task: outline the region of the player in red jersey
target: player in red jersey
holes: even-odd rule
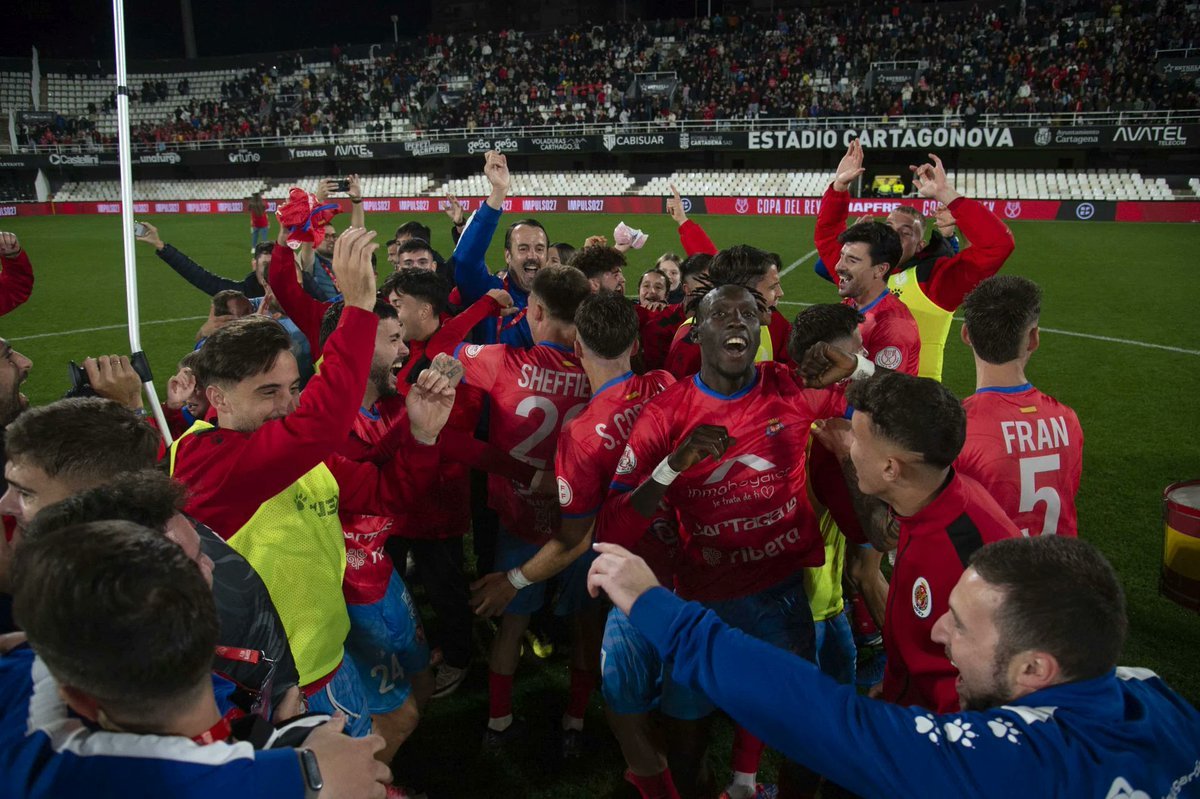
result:
[[[936,380],[883,371],[872,379],[850,386],[846,399],[855,410],[848,435],[822,437],[842,460],[849,455],[848,477],[852,475],[859,511],[868,535],[879,548],[896,548],[883,631],[887,659],[883,682],[871,692],[897,704],[922,706],[938,713],[958,710],[957,671],[944,649],[930,638],[935,621],[946,611],[949,596],[974,552],[990,542],[1020,535],[1014,523],[980,484],[952,468],[965,439],[966,417],[961,404]],[[823,371],[826,377],[848,377],[856,367],[853,356],[822,343],[814,347],[801,370]],[[822,355],[838,360],[839,366],[826,370]],[[866,507],[881,504],[888,512],[882,516]],[[885,517],[886,529],[874,522]]]
[[[575,340],[574,315],[581,301],[592,293],[586,277],[572,266],[543,266],[532,278],[527,317],[537,345],[527,349],[501,344],[460,346],[456,353],[464,363],[464,383],[482,389],[491,397],[490,443],[538,469],[548,470],[554,461],[561,426],[583,410],[591,394],[587,376],[574,352]],[[522,729],[513,725],[511,688],[519,657],[521,639],[531,615],[543,605],[545,586],[521,579],[519,568],[556,534],[559,526],[558,503],[554,495],[535,493],[507,478],[489,475],[489,501],[500,517],[495,566],[508,571],[518,590],[504,610],[489,658],[489,718],[484,737],[484,749],[499,750]],[[585,584],[587,564],[568,567],[563,578],[556,610],[561,616],[577,613],[588,604]]]
[[[784,364],[754,361],[762,333],[761,314],[766,305],[744,286],[729,283],[710,290],[696,307],[696,334],[703,356],[700,374],[670,387],[644,407],[617,470],[612,491],[602,510],[600,524],[607,542],[633,545],[664,498],[679,512],[682,550],[676,567],[676,591],[682,596],[702,601],[735,626],[783,648],[812,658],[813,626],[800,568],[824,563],[824,546],[808,496],[804,455],[812,422],[841,415],[846,406],[839,390],[809,391]],[[707,735],[704,720],[714,708],[704,697],[672,684],[663,688],[673,699],[665,712],[682,722],[673,742],[680,748],[678,777],[686,795],[698,783]],[[770,263],[769,253],[739,246],[738,261]]]
[[[837,237],[842,246],[835,270],[838,278],[838,293],[846,303],[864,315],[865,319],[859,330],[868,357],[881,367],[914,375],[918,374],[920,336],[913,314],[904,303],[888,289],[887,276],[903,255],[899,234],[886,225],[869,220],[850,227]]]
[[[669,374],[658,370],[639,376],[632,373],[630,359],[636,348],[638,324],[633,304],[617,292],[601,291],[582,301],[575,317],[577,334],[575,352],[588,377],[593,394],[585,409],[563,426],[554,462],[562,520],[559,532],[519,568],[518,582],[540,583],[556,575],[581,558],[589,562],[595,521],[631,429],[644,404],[674,381]],[[573,652],[570,704],[563,718],[563,755],[581,755],[581,734],[584,712],[594,682],[601,642],[597,636]],[[478,581],[473,599],[478,613],[489,615],[502,611],[518,592],[506,574],[498,571]],[[644,538],[641,553],[663,578],[670,579],[670,535],[666,542],[650,537]],[[619,719],[613,726],[626,752],[646,735],[628,742]],[[648,773],[659,774],[666,765],[657,765]],[[598,633],[599,625],[579,632]]]
[[[1026,379],[1025,368],[1039,344],[1040,288],[1030,280],[1015,276],[996,276],[982,282],[964,301],[962,339],[973,351],[976,367],[976,393],[964,400],[967,417],[966,443],[955,464],[958,471],[979,481],[997,501],[1024,535],[1078,535],[1075,499],[1081,481],[1083,433],[1074,410],[1037,389]]]

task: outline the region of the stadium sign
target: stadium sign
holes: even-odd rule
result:
[[[671,149],[678,145],[678,134],[670,134],[670,146],[668,146],[668,134],[605,134],[601,137],[602,144],[607,151],[611,152],[619,150],[638,150],[649,151]]]
[[[53,153],[48,156],[48,161],[51,166],[68,166],[77,167],[100,166],[102,162],[100,156],[95,154],[65,154]],[[113,154],[113,161],[105,161],[106,164],[115,164],[115,154]]]
[[[1102,136],[1102,130],[1098,128],[1069,127],[1052,130],[1046,126],[1038,129],[1034,137],[1034,143],[1039,146],[1045,146],[1050,144],[1071,146],[1096,145],[1100,144]]]
[[[1161,76],[1169,80],[1186,80],[1195,81],[1200,78],[1200,58],[1162,58],[1156,64],[1156,70]]]
[[[288,154],[288,158],[292,160],[324,158],[330,158],[330,153],[327,147],[302,147],[300,148],[287,148]]]
[[[531,150],[539,152],[588,151],[596,148],[594,137],[581,136],[573,137],[536,137],[528,140]]]
[[[731,149],[740,146],[745,150],[746,143],[745,136],[741,135],[735,138],[734,134],[692,133],[685,131],[679,134],[678,145],[680,150],[687,150],[691,148],[716,148]]]
[[[1013,130],[1007,127],[937,128],[908,128],[893,127],[857,130],[845,129],[774,131],[750,131],[748,147],[753,150],[792,149],[810,150],[815,149],[843,149],[856,139],[867,147],[877,149],[955,148],[986,149],[1014,148]]]
[[[451,143],[446,141],[432,141],[424,139],[410,140],[403,143],[404,150],[413,156],[422,157],[426,156],[447,155],[451,155]]]
[[[0,154],[0,169],[30,169],[35,168],[39,165],[37,159],[16,155]]]
[[[157,153],[140,155],[135,158],[138,164],[164,164],[179,165],[183,160],[181,156],[178,152],[159,152]]]
[[[244,149],[240,149],[236,151],[228,153],[228,163],[259,163],[262,159],[262,153],[255,151]]]
[[[1112,135],[1112,144],[1126,143],[1131,144],[1148,145],[1152,144],[1161,147],[1179,147],[1186,146],[1188,142],[1188,136],[1185,127],[1181,125],[1169,126],[1126,126],[1118,127]]]
[[[374,158],[374,152],[368,145],[362,144],[335,145],[334,157],[346,157],[368,159]]]

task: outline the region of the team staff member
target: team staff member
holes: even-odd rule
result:
[[[1034,282],[1019,276],[995,276],[981,283],[964,301],[962,339],[973,351],[978,385],[974,394],[963,401],[967,416],[966,441],[955,466],[959,472],[980,481],[1025,535],[1077,535],[1076,495],[1081,481],[1083,432],[1073,409],[1034,388],[1025,376],[1025,368],[1040,342],[1038,324],[1041,306],[1041,290]]]
[[[1113,569],[1093,547],[1075,538],[1042,537],[1000,541],[976,552],[934,625],[933,638],[958,667],[957,690],[965,712],[936,715],[920,707],[903,707],[870,699],[820,673],[814,665],[728,626],[697,603],[688,603],[657,585],[650,568],[618,546],[602,544],[589,576],[589,589],[604,591],[673,666],[672,677],[709,695],[733,717],[787,755],[862,796],[1095,797],[1195,796],[1200,782],[1200,714],[1149,670],[1116,668],[1127,627],[1124,597]]]
[[[961,196],[948,181],[941,159],[931,154],[932,163],[909,167],[914,173],[914,187],[922,198],[935,199],[950,210],[971,246],[954,255],[947,246],[931,251],[921,249],[924,242],[924,218],[912,206],[898,206],[887,218],[887,222],[900,236],[904,254],[888,279],[888,285],[911,310],[921,333],[920,375],[941,379],[944,350],[954,312],[971,289],[998,271],[1014,249],[1013,235],[1000,219],[979,202]],[[834,180],[823,196],[814,234],[815,244],[823,264],[837,264],[840,255],[839,235],[844,231],[850,205],[849,184],[864,172],[862,145],[855,139],[837,167]],[[833,277],[823,267],[817,273],[832,281]]]
[[[338,243],[334,257],[347,304],[336,331],[327,340],[321,373],[311,384],[298,408],[298,375],[285,332],[270,319],[241,319],[213,334],[195,364],[196,375],[217,414],[218,427],[199,422],[171,448],[170,471],[192,491],[186,511],[222,536],[253,565],[265,582],[282,617],[310,706],[332,710],[335,702],[362,710],[364,700],[354,675],[340,668],[349,621],[341,588],[347,556],[338,511],[384,514],[397,512],[427,491],[436,476],[438,458],[437,435],[447,418],[453,394],[443,377],[430,370],[409,397],[411,436],[403,459],[393,458],[382,467],[349,461],[334,454],[345,443],[367,382],[377,324],[375,274],[370,259],[373,233],[352,228]],[[277,245],[275,258],[292,261],[292,250]],[[369,716],[362,712],[354,732],[369,730]]]
[[[505,231],[504,250],[506,273],[503,278],[491,274],[483,260],[496,230],[512,181],[505,156],[495,151],[486,153],[484,172],[491,186],[491,194],[470,218],[459,239],[452,258],[456,268],[454,276],[462,303],[469,306],[493,289],[502,289],[511,296],[516,313],[496,320],[484,320],[476,329],[476,341],[483,344],[502,343],[528,348],[535,344],[526,315],[529,295],[534,276],[547,262],[549,242],[545,229],[534,219],[523,219],[514,223]]]

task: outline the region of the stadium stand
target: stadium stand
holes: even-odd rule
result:
[[[1133,0],[1099,9],[1078,0],[1054,0],[1030,6],[1023,26],[983,3],[956,14],[928,4],[896,6],[889,15],[830,7],[789,14],[714,17],[710,19],[613,23],[528,36],[507,30],[405,41],[371,59],[340,56],[312,64],[282,56],[280,65],[231,70],[131,74],[134,140],[152,146],[259,137],[388,139],[408,129],[479,129],[544,125],[731,119],[934,116],[948,123],[969,125],[992,114],[1051,114],[1200,108],[1196,86],[1166,81],[1154,69],[1154,53],[1200,36],[1200,6]],[[61,115],[52,125],[22,129],[22,144],[111,143],[114,127],[112,76],[48,73],[48,107]],[[916,64],[913,81],[886,85],[868,80],[873,63],[904,61]],[[0,100],[6,105],[28,85],[29,73],[0,75]],[[660,93],[634,91],[638,73],[667,75],[671,89]]]
[[[651,178],[639,187],[637,178],[620,172],[515,173],[512,196],[613,196],[618,195],[667,196],[673,184],[683,195],[729,196],[820,197],[829,181],[828,172],[730,170],[726,171],[683,171]],[[968,196],[984,199],[1103,200],[1175,200],[1200,196],[1200,179],[1191,178],[1188,192],[1174,193],[1164,178],[1147,179],[1135,171],[1112,169],[1046,172],[1030,170],[963,170],[948,173],[950,180]],[[324,175],[292,178],[158,181],[134,181],[134,198],[140,200],[239,199],[261,189],[266,199],[283,200],[292,185],[314,188]],[[364,196],[369,198],[443,196],[449,192],[461,197],[482,197],[490,192],[482,174],[438,183],[428,174],[385,174],[362,176]],[[102,201],[119,199],[115,181],[67,182],[55,192],[54,201]],[[11,180],[0,186],[10,196],[25,190]]]

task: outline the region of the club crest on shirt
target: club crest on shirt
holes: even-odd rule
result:
[[[637,464],[636,455],[629,445],[627,445],[617,465],[616,470],[616,475],[627,475],[632,473],[635,469]]]
[[[464,350],[466,357],[474,358],[483,350],[483,345],[475,344],[467,346]]]
[[[766,436],[772,437],[779,433],[785,426],[783,422],[778,418],[772,418],[768,420],[765,432]]]
[[[899,367],[902,362],[903,358],[901,351],[896,346],[888,346],[878,352],[875,358],[876,365],[893,370]]]
[[[701,550],[702,557],[706,564],[710,566],[716,566],[720,564],[722,560],[722,554],[720,550],[709,547],[703,547]]]
[[[557,476],[557,482],[559,502],[561,506],[565,506],[569,505],[573,497],[573,491],[567,480],[561,476]]]
[[[914,613],[919,617],[924,619],[929,617],[932,611],[932,600],[930,587],[927,581],[924,577],[918,577],[913,585],[912,594],[912,601]]]

